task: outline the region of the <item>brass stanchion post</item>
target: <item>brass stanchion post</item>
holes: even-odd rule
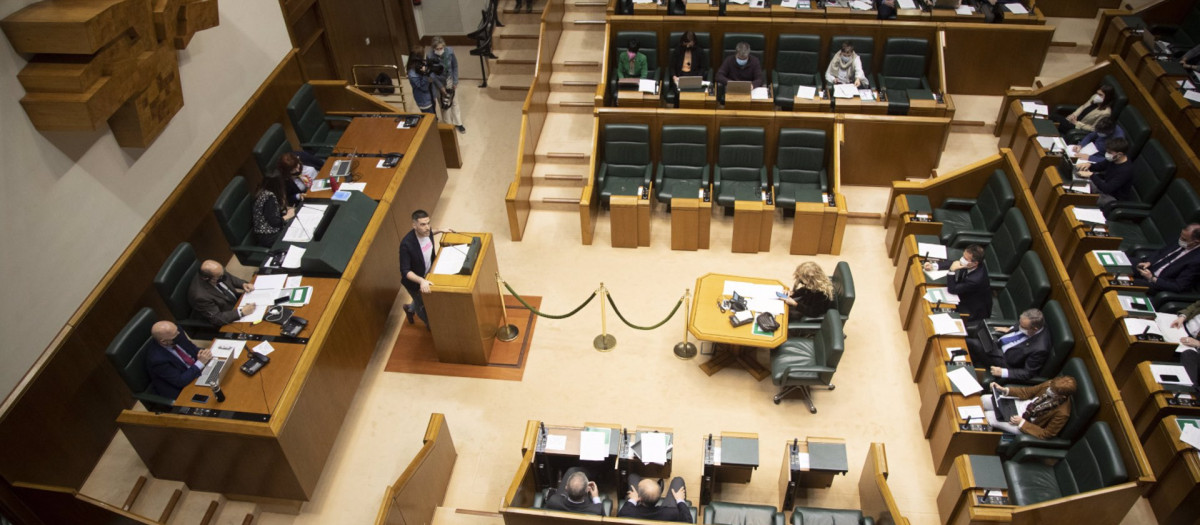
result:
[[[513,324],[510,324],[507,312],[502,285],[503,281],[497,271],[496,275],[497,285],[502,309],[503,321],[503,325],[497,329],[496,338],[503,342],[509,342],[515,340],[519,334],[519,328]]]
[[[676,357],[685,360],[693,359],[697,353],[697,349],[695,345],[688,340],[689,336],[688,325],[690,319],[689,315],[690,307],[690,288],[685,290],[685,294],[683,299],[685,311],[684,318],[684,323],[683,338],[681,342],[676,344],[673,350]]]
[[[602,333],[594,339],[593,345],[596,350],[603,352],[609,351],[615,347],[616,341],[614,336],[607,333],[606,326],[606,309],[605,305],[607,297],[607,290],[602,282],[599,291],[601,295],[600,307],[601,311],[601,319]]]

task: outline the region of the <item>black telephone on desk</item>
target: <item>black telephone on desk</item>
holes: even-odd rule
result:
[[[292,315],[287,321],[282,324],[281,331],[281,335],[289,337],[298,337],[299,335],[308,324],[307,320],[298,316]]]
[[[391,153],[385,156],[384,167],[389,168],[395,167],[400,161],[403,157],[403,154],[397,153]]]
[[[248,376],[252,376],[258,372],[261,368],[270,362],[269,356],[252,351],[249,353],[247,362],[240,367],[240,370]]]

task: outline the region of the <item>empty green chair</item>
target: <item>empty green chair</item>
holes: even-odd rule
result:
[[[279,159],[286,153],[292,151],[291,145],[288,143],[282,124],[276,123],[271,125],[256,144],[252,151],[253,155],[262,175],[266,175],[276,169]]]
[[[153,389],[146,365],[146,356],[151,344],[155,344],[150,330],[156,321],[153,311],[147,307],[142,307],[118,333],[105,351],[107,359],[130,389],[135,399],[142,402],[147,409],[153,412],[167,411],[173,404],[174,400],[157,394]]]
[[[1020,263],[1003,288],[993,298],[992,317],[986,321],[989,326],[1011,326],[1017,323],[1020,313],[1031,308],[1041,308],[1049,295],[1051,287],[1049,278],[1036,253],[1030,249],[1023,255]]]
[[[1111,235],[1123,238],[1119,248],[1135,258],[1146,257],[1168,243],[1174,243],[1183,227],[1190,222],[1200,222],[1200,198],[1190,184],[1182,179],[1175,178],[1168,185],[1168,189],[1149,210],[1122,208],[1111,211],[1108,215],[1107,227]]]
[[[762,127],[747,127],[732,126],[719,128],[718,163],[714,170],[713,181],[717,204],[725,208],[728,213],[733,207],[736,200],[759,200],[762,192],[767,190],[767,175],[764,163],[765,133]]]
[[[596,174],[596,183],[601,192],[601,203],[607,206],[612,195],[636,195],[639,186],[648,189],[651,181],[652,165],[649,147],[650,134],[648,124],[605,124],[602,130],[603,157]]]
[[[1011,459],[1002,463],[1013,505],[1026,506],[1101,489],[1128,481],[1127,472],[1117,443],[1108,424],[1103,421],[1096,421],[1068,450],[1034,447],[1023,449]]]
[[[721,525],[786,525],[784,514],[774,507],[769,505],[756,505],[713,501],[704,507],[704,518],[703,523]]]
[[[1187,12],[1179,25],[1154,25],[1149,29],[1156,37],[1171,44],[1175,53],[1183,53],[1195,46],[1200,44],[1200,4],[1195,4]]]
[[[785,396],[795,391],[801,392],[811,413],[818,412],[812,400],[811,387],[820,387],[833,390],[832,378],[845,351],[844,341],[843,322],[837,310],[831,309],[826,314],[816,334],[812,337],[790,337],[779,347],[771,351],[771,366],[772,382],[782,390],[772,398],[775,404],[779,404]]]
[[[1015,193],[1003,170],[995,170],[984,187],[976,198],[946,198],[940,207],[931,211],[934,221],[942,223],[940,234],[935,238],[931,236],[918,236],[918,241],[961,248],[967,246],[968,242],[981,237],[990,237],[1000,226],[1004,219],[1004,215],[1015,204]],[[917,211],[929,212],[929,209],[913,209]],[[927,202],[918,208],[927,207]]]
[[[830,41],[830,53],[829,60],[824,63],[827,67],[830,61],[837,59],[837,54],[841,52],[842,44],[845,42],[850,43],[854,48],[855,53],[859,56],[862,64],[864,78],[868,79],[872,79],[873,65],[874,41],[873,37],[853,36],[842,35],[832,37]],[[821,73],[822,77],[824,76],[825,68],[821,68]],[[832,86],[827,86],[827,88],[832,88]]]
[[[1039,384],[1059,375],[1065,361],[1074,348],[1076,340],[1069,321],[1060,303],[1055,300],[1047,300],[1041,309],[1045,321],[1044,329],[1048,331],[1050,339],[1050,351],[1047,359],[1035,376],[1019,384],[1034,385]],[[1012,380],[1000,377],[991,376],[990,371],[985,371],[980,381],[985,387],[989,384],[994,382],[1003,385],[1015,384]]]
[[[305,83],[296,93],[288,104],[286,110],[301,147],[306,151],[322,159],[328,158],[332,153],[344,130],[332,127],[329,123],[336,122],[342,126],[347,125],[352,120],[348,117],[326,115],[315,96],[315,91],[311,84]]]
[[[822,85],[821,77],[823,73],[819,68],[820,38],[814,35],[780,34],[777,39],[775,63],[771,73],[771,84],[777,106],[789,110],[793,108],[798,86],[806,86],[817,87]]]
[[[661,133],[660,160],[654,182],[657,201],[669,204],[672,198],[698,198],[699,190],[707,187],[710,181],[710,169],[707,159],[707,127],[699,125],[663,125]]]
[[[763,34],[759,33],[731,32],[727,32],[723,34],[722,43],[722,53],[718,65],[728,57],[736,53],[736,47],[739,42],[746,42],[750,47],[750,54],[758,59],[761,65],[765,68],[765,46],[766,40]]]
[[[1055,438],[1041,439],[1028,434],[1019,434],[1001,443],[997,450],[998,455],[1004,458],[1011,458],[1023,449],[1030,447],[1038,447],[1054,449],[1067,449],[1088,428],[1101,405],[1094,383],[1083,360],[1077,357],[1068,359],[1058,375],[1070,376],[1076,380],[1076,391],[1071,397],[1070,416]],[[1034,385],[1041,383],[1030,383]]]
[[[829,190],[828,185],[826,165],[826,131],[816,129],[782,128],[779,133],[776,161],[772,169],[775,193],[776,205],[783,208],[785,212],[794,211],[796,202],[823,202],[823,196]]]
[[[885,43],[884,53],[881,70],[876,77],[876,86],[881,90],[922,90],[929,91],[930,87],[926,75],[926,67],[929,51],[929,43],[927,39],[913,38],[888,38]]]
[[[1117,117],[1117,123],[1124,131],[1129,144],[1128,158],[1133,159],[1138,158],[1143,147],[1147,142],[1151,135],[1151,128],[1149,124],[1137,108],[1130,106],[1126,106]]]
[[[874,525],[875,521],[870,516],[866,516],[859,510],[818,508],[814,507],[795,507],[792,514],[791,525]]]
[[[213,333],[213,327],[203,320],[192,319],[192,308],[188,300],[188,290],[200,267],[200,262],[197,258],[194,250],[189,243],[184,242],[179,244],[167,258],[153,279],[153,285],[174,318],[177,326],[193,336],[202,337]]]
[[[256,267],[261,265],[268,257],[269,249],[256,245],[254,241],[252,212],[255,196],[249,192],[246,181],[242,176],[236,176],[229,183],[219,196],[213,206],[213,212],[223,234],[231,249],[242,265]]]
[[[1176,173],[1176,164],[1157,139],[1150,138],[1147,142],[1138,157],[1133,160],[1134,175],[1131,185],[1132,199],[1127,201],[1117,201],[1112,204],[1112,209],[1135,209],[1148,210],[1163,194]]]
[[[1003,221],[998,229],[990,235],[980,235],[964,234],[956,239],[957,244],[964,247],[973,244],[985,246],[984,265],[988,272],[990,282],[993,289],[1003,288],[1012,272],[1016,269],[1022,256],[1031,246],[1032,236],[1023,215],[1017,208],[1013,207],[1005,212]],[[952,261],[961,257],[964,250],[959,248],[948,248],[947,259]]]

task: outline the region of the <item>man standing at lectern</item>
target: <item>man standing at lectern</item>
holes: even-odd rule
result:
[[[443,230],[433,231],[430,217],[426,211],[419,209],[412,213],[412,229],[402,240],[399,247],[400,268],[403,278],[402,284],[412,298],[412,303],[403,306],[408,324],[414,324],[414,313],[428,328],[429,323],[421,294],[430,292],[431,282],[425,278],[432,266],[432,262],[436,255],[436,247],[432,239],[433,235],[443,233]]]

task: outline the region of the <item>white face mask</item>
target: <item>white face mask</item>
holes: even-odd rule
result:
[[[963,257],[959,259],[960,266],[961,265],[968,268],[970,267],[971,262],[964,257]]]
[[[443,49],[439,50],[436,50],[434,51],[435,55],[440,56],[441,56],[444,54],[445,50]]]
[[[740,66],[744,66],[748,64],[748,58],[744,59],[740,58],[735,58],[736,63]]]
[[[1105,159],[1111,162],[1116,160],[1117,158],[1117,154],[1115,153],[1106,153],[1105,155]]]
[[[1181,239],[1181,240],[1178,241],[1179,246],[1182,248],[1186,248],[1190,245],[1189,244],[1188,242]]]
[[[1030,329],[1021,329],[1021,331],[1024,335],[1028,337],[1032,337],[1036,332],[1036,330]]]
[[[1103,102],[1103,98],[1100,94],[1096,94],[1092,97],[1091,102],[1094,104],[1100,104]]]

